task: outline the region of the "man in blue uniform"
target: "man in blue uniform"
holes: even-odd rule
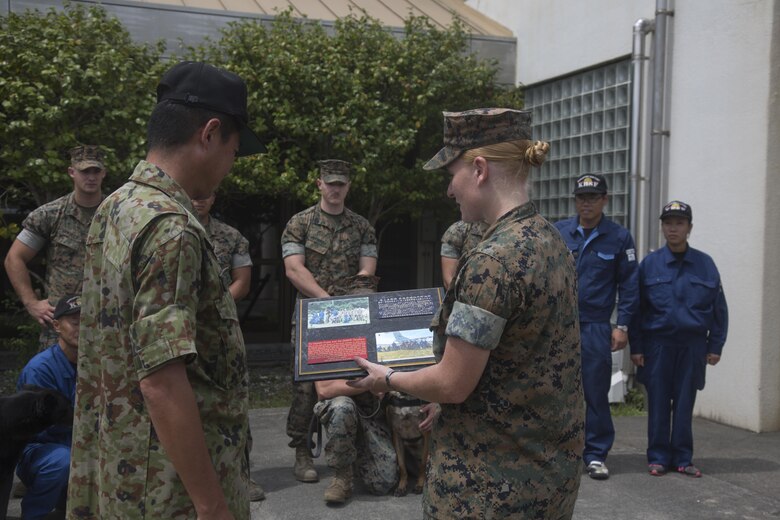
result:
[[[22,504],[22,515],[24,519],[45,518],[52,510],[64,509],[69,472],[72,425],[54,425],[36,436],[24,449],[16,473],[27,488]],[[66,295],[59,300],[54,310],[52,324],[58,336],[58,342],[33,357],[22,370],[17,386],[20,391],[25,384],[57,390],[73,404],[75,399],[76,375],[80,312],[81,307],[80,296]]]
[[[631,360],[638,366],[637,377],[646,387],[648,398],[648,470],[651,475],[662,476],[670,467],[687,476],[700,477],[702,472],[693,464],[692,414],[697,390],[704,389],[706,366],[718,364],[727,337],[728,311],[718,269],[710,256],[689,246],[688,238],[692,229],[692,209],[687,203],[675,200],[665,206],[660,217],[666,246],[651,253],[643,260],[639,268],[640,303],[631,328]]]
[[[582,349],[582,378],[586,404],[586,436],[583,457],[589,477],[599,480],[608,479],[609,473],[605,461],[614,441],[614,427],[612,422],[608,396],[611,384],[612,353],[626,347],[628,340],[628,326],[637,308],[638,298],[638,267],[633,239],[628,230],[606,217],[603,212],[608,200],[606,179],[602,175],[585,174],[576,179],[574,193],[577,216],[555,223],[575,259],[578,278],[578,301]],[[616,327],[612,329],[610,320],[618,294]]]

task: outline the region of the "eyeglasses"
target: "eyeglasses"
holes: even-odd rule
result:
[[[606,195],[603,194],[591,193],[589,194],[581,194],[575,195],[575,200],[578,202],[587,202],[591,203],[596,202],[600,200]]]

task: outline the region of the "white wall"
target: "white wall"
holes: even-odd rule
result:
[[[558,76],[631,54],[632,28],[637,19],[654,17],[655,0],[466,0],[467,4],[501,23],[517,35],[517,81],[527,85]]]
[[[768,137],[771,63],[770,59],[773,22],[773,6],[770,0],[756,0],[737,3],[730,0],[690,0],[676,2],[673,31],[674,41],[670,99],[671,103],[668,199],[678,198],[691,203],[694,213],[694,227],[690,244],[711,254],[720,270],[730,309],[729,338],[720,364],[708,370],[708,384],[697,400],[696,412],[702,416],[754,430],[770,428],[771,424],[763,425],[760,402],[773,396],[765,393],[768,373],[762,375],[763,355],[770,345],[762,342],[765,263],[768,259],[765,229],[768,200],[766,196],[768,178],[780,165],[768,163]]]
[[[679,198],[690,203],[695,214],[691,245],[712,255],[720,270],[730,310],[729,336],[720,365],[708,369],[707,386],[698,396],[695,414],[754,431],[780,431],[780,211],[776,196],[780,191],[780,29],[780,5],[773,0],[680,0],[670,3],[672,8],[669,84],[670,129],[667,190],[661,199]],[[514,31],[518,39],[518,82],[532,84],[630,55],[632,26],[637,19],[654,17],[655,0],[467,0],[469,5],[496,19]]]

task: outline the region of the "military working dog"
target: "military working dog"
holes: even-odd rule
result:
[[[57,391],[33,386],[25,386],[22,390],[9,396],[0,397],[0,446],[0,520],[4,520],[6,517],[10,492],[12,487],[15,467],[24,448],[36,435],[54,424],[72,424],[73,410],[67,398]]]
[[[392,433],[392,441],[397,456],[399,471],[399,482],[396,488],[395,496],[405,496],[409,491],[409,472],[407,466],[407,452],[412,456],[411,460],[417,461],[416,468],[417,479],[412,491],[417,494],[422,493],[429,450],[430,431],[420,431],[419,424],[423,417],[420,407],[425,403],[420,400],[398,392],[393,391],[388,393],[385,410],[387,421]]]

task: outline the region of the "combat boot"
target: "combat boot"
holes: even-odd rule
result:
[[[261,501],[265,499],[265,494],[263,488],[250,477],[248,490],[249,498],[250,502],[254,502]]]
[[[327,503],[344,503],[351,496],[353,480],[352,465],[335,469],[335,474],[330,484],[325,491],[324,498]]]
[[[317,472],[313,465],[313,462],[309,451],[306,446],[298,446],[296,449],[296,458],[294,468],[294,474],[296,479],[302,482],[317,482],[320,480]]]

